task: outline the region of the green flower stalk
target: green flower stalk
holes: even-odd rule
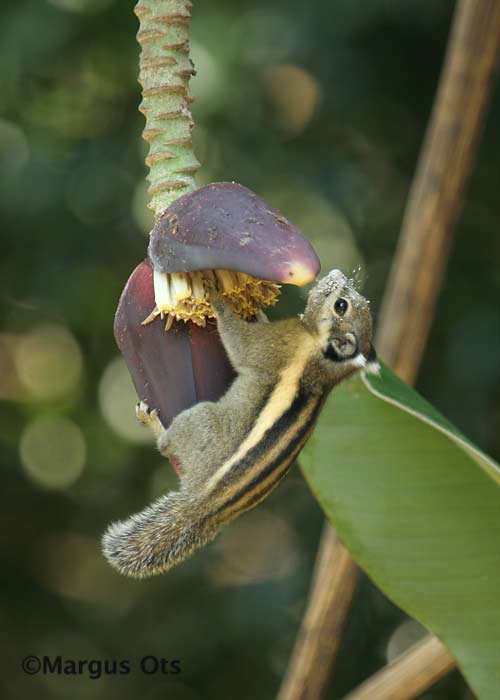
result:
[[[140,108],[146,118],[144,137],[151,144],[148,158],[151,202],[149,206],[155,213],[156,222],[151,233],[147,259],[133,271],[120,298],[114,328],[117,343],[126,361],[140,399],[159,411],[161,421],[166,428],[177,414],[200,401],[218,399],[232,382],[234,374],[219,337],[206,291],[207,282],[219,291],[231,309],[246,320],[258,319],[261,308],[275,303],[282,283],[302,285],[312,281],[319,271],[319,261],[314,251],[298,230],[281,213],[248,189],[235,183],[212,183],[196,189],[194,174],[200,166],[192,151],[191,131],[193,127],[188,86],[193,69],[189,56],[190,3],[185,0],[140,0],[135,9],[140,21],[138,39],[142,47],[139,79],[143,87],[143,98]]]
[[[139,108],[146,118],[146,124],[142,136],[150,145],[146,163],[150,170],[148,178],[150,185],[148,192],[151,198],[149,205],[157,220],[168,206],[179,197],[195,189],[196,185],[194,176],[200,165],[193,152],[191,132],[193,127],[190,105],[192,101],[189,91],[189,78],[195,73],[193,64],[189,57],[189,32],[191,3],[186,0],[139,0],[134,10],[141,23],[137,38],[141,46],[139,81],[143,89],[143,98]]]

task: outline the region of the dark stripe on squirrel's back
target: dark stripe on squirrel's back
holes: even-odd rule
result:
[[[324,397],[315,395],[307,395],[300,391],[291,406],[265,434],[260,442],[245,455],[243,459],[233,466],[230,473],[230,481],[237,480],[237,473],[241,473],[241,477],[254,474],[253,478],[245,484],[232,496],[212,513],[218,514],[240,501],[246,496],[252,496],[246,502],[241,504],[243,509],[247,509],[261,500],[282,478],[302,447],[318,416]],[[278,477],[256,493],[257,487],[276,471]],[[264,458],[276,447],[281,448],[278,453],[270,462]],[[278,444],[287,434],[288,436],[282,447]],[[289,434],[295,426],[296,430]],[[225,482],[229,474],[224,477]]]
[[[267,453],[272,447],[283,435],[284,431],[293,424],[296,417],[307,403],[309,396],[303,392],[299,390],[292,403],[279,418],[263,435],[259,442],[252,447],[239,461],[237,461],[223,477],[218,487],[223,487],[231,483],[237,478],[237,474],[240,473],[244,476],[252,465],[258,460],[261,455]]]

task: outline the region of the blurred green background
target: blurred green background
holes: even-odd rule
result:
[[[119,294],[132,268],[144,257],[151,219],[146,206],[143,118],[139,113],[137,22],[132,4],[110,0],[26,0],[2,5],[0,12],[0,220],[0,428],[2,483],[0,514],[2,601],[0,612],[1,698],[196,700],[273,698],[283,674],[306,599],[322,517],[297,468],[264,504],[233,524],[210,547],[167,575],[145,582],[128,581],[111,570],[100,555],[99,538],[110,521],[133,513],[176,481],[134,419],[135,396],[113,338],[112,325]],[[213,0],[194,3],[192,28],[193,56],[199,73],[193,81],[196,150],[203,164],[199,182],[234,179],[250,187],[288,215],[315,244],[325,269],[361,267],[365,292],[373,301],[376,315],[387,276],[407,195],[438,78],[454,3],[448,0],[313,0]],[[455,244],[419,382],[420,391],[493,457],[500,458],[500,238],[496,232],[500,211],[500,95],[495,95],[458,229]],[[358,593],[329,697],[335,700],[419,637],[423,630],[395,608],[365,578]],[[101,677],[24,675],[19,664],[28,653],[82,659],[129,659],[134,667],[144,654],[181,659],[180,675],[131,675]],[[430,700],[471,699],[457,671],[424,696]],[[286,292],[276,314],[294,313],[301,307],[305,291]]]

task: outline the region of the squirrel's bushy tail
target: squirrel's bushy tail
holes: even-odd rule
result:
[[[151,576],[168,570],[213,539],[221,528],[210,518],[199,519],[204,510],[182,491],[168,493],[142,511],[133,515],[127,519],[111,524],[102,539],[103,552],[108,561],[122,574],[139,578]]]

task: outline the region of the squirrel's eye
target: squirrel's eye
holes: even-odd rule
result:
[[[343,298],[339,298],[335,303],[334,308],[335,312],[340,316],[344,316],[348,308],[348,302],[347,300]]]

